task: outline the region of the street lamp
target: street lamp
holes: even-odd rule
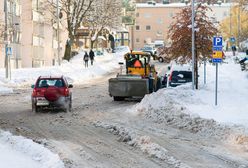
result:
[[[5,75],[7,79],[9,76],[9,67],[8,52],[8,45],[9,41],[8,36],[8,13],[7,0],[4,0],[4,4],[5,20],[5,34],[4,38],[5,44]]]
[[[57,20],[57,50],[58,60],[58,64],[61,65],[60,56],[60,38],[59,35],[60,37],[59,28],[59,23],[60,19],[59,16],[60,18],[59,9],[59,0],[56,0],[56,6]]]
[[[194,91],[195,85],[194,87],[195,83],[195,80],[194,75],[195,77],[194,72],[195,74],[194,68],[195,70],[195,64],[194,66],[195,62],[195,23],[194,25],[195,19],[195,12],[194,5],[195,1],[193,0],[192,1],[192,5],[191,3],[192,7],[192,88]]]

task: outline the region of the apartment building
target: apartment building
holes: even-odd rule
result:
[[[63,57],[65,43],[67,38],[67,35],[64,27],[60,24],[59,34],[60,38],[60,55],[58,56],[57,26],[56,21],[56,17],[49,11],[45,7],[45,0],[6,0],[8,3],[8,23],[9,41],[12,52],[10,56],[10,62],[11,68],[32,67],[36,67],[49,66],[57,64],[59,59]],[[0,45],[1,50],[0,57],[0,68],[4,68],[5,54],[5,50],[4,45]],[[5,16],[3,6],[5,5],[0,5],[0,11],[1,15],[0,22]]]
[[[157,40],[164,41],[166,45],[168,42],[168,32],[169,28],[173,21],[173,17],[184,7],[186,7],[186,3],[176,3],[166,4],[158,3],[154,4],[144,3],[137,3],[136,6],[135,23],[133,31],[129,34],[132,34],[132,48],[137,49],[142,48],[146,44],[153,43]],[[224,3],[220,5],[216,4],[214,5],[210,5],[211,11],[208,12],[208,16],[216,22],[219,22],[225,18],[229,16],[230,8],[230,4]]]
[[[12,67],[17,68],[21,66],[21,31],[20,27],[21,19],[20,14],[21,16],[21,11],[20,0],[13,0],[9,1],[6,1],[8,14],[7,17],[8,33],[8,37],[7,41],[4,38],[4,36],[0,37],[2,38],[1,40],[2,44],[0,44],[0,67],[4,67],[5,63],[5,45],[8,41],[8,45],[11,49],[12,50],[8,52],[12,55],[10,55],[10,60]],[[2,35],[6,34],[5,33],[5,20],[4,5],[5,1],[1,1],[0,10],[0,17],[1,31]]]

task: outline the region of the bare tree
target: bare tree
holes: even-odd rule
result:
[[[66,23],[67,23],[68,37],[67,41],[64,55],[64,59],[68,60],[72,57],[71,52],[71,47],[75,40],[75,37],[76,33],[81,25],[82,21],[87,17],[94,1],[98,1],[96,0],[59,0],[59,4],[60,12],[64,14],[65,15]],[[56,6],[56,0],[48,0],[48,4],[50,5],[50,8],[54,15],[57,15],[54,13]]]
[[[191,7],[186,7],[179,13],[174,17],[175,21],[170,27],[168,35],[172,43],[169,48],[170,57],[180,63],[186,63],[192,61],[192,53],[191,48],[192,44],[191,35],[192,37],[191,12]],[[195,36],[195,67],[194,72],[196,89],[198,89],[198,62],[210,57],[211,57],[212,53],[212,37],[217,34],[218,30],[210,20],[206,14],[206,13],[210,8],[201,4],[197,4],[196,8],[195,23],[195,31],[196,29]]]
[[[102,33],[103,29],[109,29],[117,27],[121,22],[121,9],[122,5],[121,0],[98,0],[97,3],[94,3],[90,11],[90,15],[85,20],[88,26],[90,34],[91,40],[91,46],[90,46],[92,49],[94,44],[97,40],[98,36]]]

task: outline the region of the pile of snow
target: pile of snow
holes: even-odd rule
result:
[[[148,136],[137,135],[137,133],[129,130],[129,129],[116,125],[103,123],[99,121],[93,124],[97,127],[100,127],[106,129],[110,132],[119,137],[118,141],[122,142],[126,142],[129,145],[133,147],[139,148],[142,152],[150,156],[164,161],[168,164],[178,168],[189,168],[189,166],[183,163],[182,162],[171,155],[169,153],[166,149],[161,146],[157,144],[152,142],[150,137]]]
[[[234,126],[242,135],[248,135],[248,112],[247,114],[248,105],[247,101],[248,95],[248,73],[241,71],[240,65],[234,63],[230,57],[230,53],[227,53],[227,63],[219,64],[218,101],[218,105],[215,107],[215,73],[216,67],[211,64],[207,64],[207,84],[203,85],[203,65],[199,69],[200,79],[199,90],[193,91],[191,83],[173,88],[168,88],[162,89],[155,93],[145,96],[141,102],[128,111],[140,115],[142,115],[154,121],[171,125],[181,129],[185,129],[196,133],[201,133],[205,136],[211,136],[222,137],[224,140],[231,132],[230,128]]]
[[[113,54],[109,53],[105,53],[101,56],[95,56],[94,66],[91,66],[89,61],[89,67],[85,69],[83,58],[84,52],[80,52],[78,55],[73,57],[70,61],[63,61],[61,66],[56,66],[37,68],[28,68],[16,69],[12,70],[11,75],[11,80],[5,80],[5,69],[0,69],[0,92],[12,92],[11,88],[16,87],[30,86],[30,85],[35,83],[36,79],[40,76],[54,76],[52,75],[58,76],[63,75],[68,78],[70,83],[77,84],[82,84],[86,83],[90,80],[95,78],[100,77],[110,72],[119,67],[119,62],[124,61],[122,52]]]
[[[64,168],[64,164],[63,163],[60,159],[58,155],[53,153],[41,145],[33,142],[32,140],[19,136],[14,136],[9,133],[10,132],[5,132],[1,131],[0,134],[0,167],[23,168]]]

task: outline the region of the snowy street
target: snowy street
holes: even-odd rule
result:
[[[0,125],[1,129],[9,131],[15,135],[21,135],[30,139],[42,145],[58,155],[66,167],[80,168],[83,167],[107,167],[105,168],[126,167],[148,168],[152,167],[185,168],[189,167],[196,168],[211,168],[215,167],[226,168],[243,168],[248,167],[247,143],[248,143],[246,128],[235,125],[226,125],[211,119],[205,119],[195,115],[196,104],[192,104],[191,100],[184,101],[182,95],[189,96],[194,94],[187,90],[191,85],[187,85],[173,89],[162,89],[157,92],[147,96],[140,102],[136,100],[131,100],[116,102],[108,95],[108,78],[116,76],[116,69],[112,69],[108,73],[91,80],[82,84],[75,84],[73,90],[73,111],[69,113],[58,111],[45,110],[44,112],[35,113],[31,111],[31,105],[30,96],[32,89],[26,86],[19,88],[15,88],[12,93],[0,96]],[[163,69],[164,64],[160,64],[156,63],[159,69]],[[195,105],[192,107],[186,103]],[[209,102],[209,106],[205,107],[213,107]],[[181,101],[174,101],[175,98]],[[204,104],[203,99],[200,103]]]

